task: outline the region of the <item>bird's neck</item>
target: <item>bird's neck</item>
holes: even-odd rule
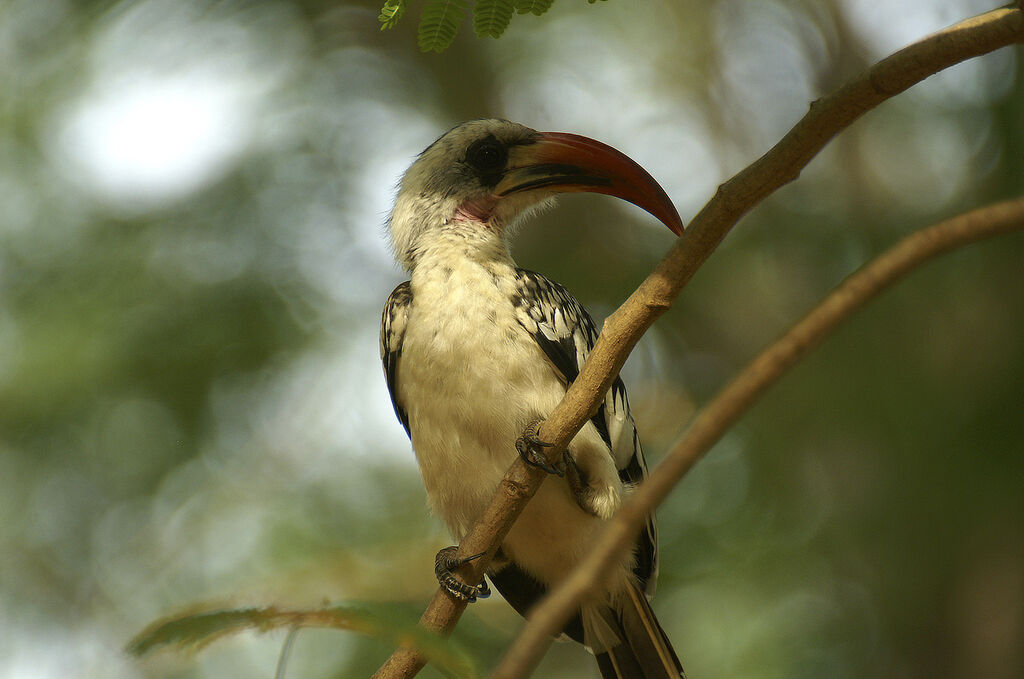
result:
[[[416,270],[440,267],[450,267],[454,264],[469,264],[474,263],[482,265],[496,264],[515,265],[503,236],[501,229],[481,222],[459,219],[453,219],[418,244],[415,265]]]

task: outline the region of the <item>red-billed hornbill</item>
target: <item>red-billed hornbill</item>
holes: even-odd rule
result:
[[[395,412],[411,438],[431,506],[459,541],[486,506],[517,451],[524,459],[562,477],[545,482],[509,532],[486,575],[521,615],[578,563],[635,484],[645,476],[646,468],[622,381],[617,377],[601,408],[572,440],[560,465],[547,465],[535,425],[553,410],[579,372],[599,333],[591,317],[565,288],[539,274],[516,267],[507,243],[518,220],[559,192],[589,191],[614,195],[644,208],[680,235],[683,225],[670,199],[649,174],[627,156],[599,142],[572,134],[542,133],[504,120],[476,120],[455,127],[423,151],[404,175],[389,222],[394,254],[411,276],[389,296],[382,318],[381,353]],[[683,669],[644,596],[653,591],[657,569],[657,544],[653,515],[632,551],[606,578],[600,593],[588,600],[563,631],[595,652],[603,677],[622,679],[681,677]],[[453,577],[454,547],[439,552],[435,571],[441,583],[452,595],[471,601],[487,593],[486,585],[469,586]]]

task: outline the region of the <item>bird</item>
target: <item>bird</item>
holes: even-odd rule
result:
[[[455,126],[422,151],[401,178],[387,226],[395,259],[410,276],[389,295],[381,318],[380,350],[394,412],[410,437],[431,508],[459,541],[485,508],[515,455],[551,473],[511,528],[485,573],[507,602],[522,615],[573,569],[647,471],[623,381],[617,377],[594,415],[573,438],[559,462],[548,463],[537,426],[564,396],[596,342],[598,329],[590,315],[566,288],[538,273],[517,267],[509,247],[517,228],[534,212],[550,207],[557,193],[593,192],[616,196],[643,208],[680,236],[684,226],[669,196],[639,164],[612,147],[581,135],[537,131],[505,119],[478,119]],[[629,553],[617,563],[563,629],[563,635],[587,646],[605,679],[665,679],[685,676],[675,651],[649,605],[658,569],[657,537],[653,513]],[[454,577],[456,547],[440,550],[434,568],[440,585],[455,597],[470,602],[491,592],[485,582],[471,586]]]

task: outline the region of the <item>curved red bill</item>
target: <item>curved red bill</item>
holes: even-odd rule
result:
[[[589,138],[575,134],[540,132],[536,141],[513,149],[511,168],[495,189],[499,196],[530,190],[543,189],[556,192],[595,192],[614,196],[635,204],[653,215],[679,236],[683,233],[684,226],[670,198],[649,173],[629,157],[610,146]]]

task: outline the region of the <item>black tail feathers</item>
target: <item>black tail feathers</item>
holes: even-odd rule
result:
[[[584,632],[587,645],[593,650],[603,679],[685,679],[685,674],[678,658],[669,640],[654,614],[645,596],[634,587],[628,587],[628,592],[616,606],[587,609],[583,615]]]

